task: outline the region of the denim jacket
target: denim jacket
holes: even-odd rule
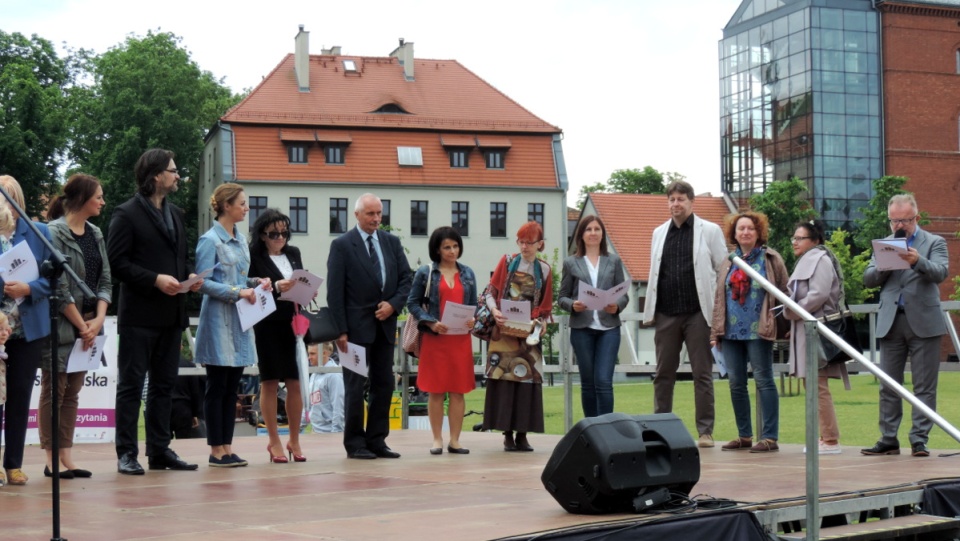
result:
[[[75,327],[63,314],[68,305],[73,304],[81,311],[84,303],[84,296],[78,284],[64,275],[59,280],[58,288],[60,317],[58,326],[59,358],[59,370],[64,372],[66,360],[76,340]],[[86,278],[86,269],[82,250],[72,233],[64,217],[61,217],[49,223],[48,228],[51,234],[54,246],[70,259],[70,265],[82,281]],[[103,234],[99,228],[87,221],[86,225],[94,236],[102,259],[101,273],[97,281],[97,286],[93,291],[98,300],[103,300],[109,305],[112,301],[112,291],[111,272]],[[47,347],[43,357],[49,357]]]
[[[242,301],[239,296],[241,289],[259,286],[259,279],[246,276],[250,266],[250,253],[245,237],[234,226],[234,237],[230,236],[219,222],[215,222],[212,228],[199,238],[196,254],[196,268],[200,271],[207,270],[219,263],[218,267],[206,277],[199,291],[204,295],[202,302],[195,343],[195,363],[206,365],[237,367],[254,365],[257,361],[253,328],[243,331],[235,304]]]
[[[439,292],[439,284],[442,279],[437,263],[428,266],[425,265],[418,269],[414,276],[407,301],[407,310],[422,323],[421,324],[438,321],[440,317]],[[457,266],[464,292],[462,304],[475,305],[478,297],[476,279],[473,270],[458,262]],[[431,275],[428,310],[424,311],[421,306],[425,292],[428,273],[428,268]],[[430,332],[428,327],[422,324],[421,329],[425,329]]]

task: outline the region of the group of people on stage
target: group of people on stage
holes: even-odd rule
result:
[[[777,339],[776,300],[728,257],[727,245],[734,246],[734,254],[817,319],[837,314],[845,309],[843,274],[835,255],[825,246],[826,226],[819,220],[797,223],[791,241],[797,261],[793,273],[788,273],[781,255],[767,245],[769,230],[767,216],[748,210],[728,216],[722,228],[693,214],[694,195],[692,187],[683,181],[671,183],[666,190],[671,218],[653,232],[650,273],[643,320],[655,328],[656,371],[654,379],[655,413],[672,412],[674,386],[682,348],[685,344],[694,381],[696,426],[699,447],[714,447],[713,347],[721,352],[729,375],[730,394],[738,435],[720,447],[725,451],[773,452],[778,450],[779,400],[773,377],[773,342]],[[948,259],[945,239],[922,230],[917,223],[919,212],[912,194],[892,196],[887,209],[892,236],[905,237],[908,249],[902,256],[910,268],[879,271],[874,257],[863,276],[866,287],[881,287],[876,335],[880,341],[881,369],[902,385],[906,360],[910,356],[915,396],[932,409],[936,407],[940,338],[947,332],[940,310],[939,284],[947,277]],[[821,358],[817,384],[820,429],[819,454],[841,454],[839,429],[828,380],[841,377],[849,389],[847,370],[843,363],[829,364]],[[892,388],[880,383],[880,439],[873,447],[860,450],[863,455],[888,455],[901,453],[897,434],[902,416],[902,400]],[[787,308],[782,310],[789,323],[789,367],[792,376],[805,378],[807,347],[802,318]],[[933,422],[915,410],[909,436],[912,456],[928,457],[927,441]],[[754,432],[747,388],[749,363],[755,380],[761,426]],[[570,336],[579,360],[580,355],[575,327]],[[587,413],[587,388],[584,384],[584,409]]]
[[[278,297],[293,286],[292,273],[303,266],[300,250],[290,244],[290,219],[274,208],[261,212],[250,230],[250,243],[238,225],[250,211],[242,185],[219,184],[209,201],[216,220],[196,245],[196,268],[212,271],[201,280],[189,264],[183,212],[168,200],[180,180],[172,151],[151,148],[135,164],[137,193],[113,211],[108,240],[90,221],[105,205],[99,180],[81,172],[70,177],[37,230],[65,254],[93,297],[64,277],[55,285],[42,277],[30,283],[5,281],[0,311],[0,415],[4,415],[5,446],[0,484],[25,485],[22,461],[30,396],[37,367],[42,368],[39,420],[41,444],[47,455],[46,476],[59,469],[61,479],[92,475],[75,463],[71,452],[83,372],[66,372],[66,359],[78,338],[87,349],[102,332],[114,276],[120,282],[116,445],[119,474],[142,475],[137,435],[145,377],[149,374],[145,415],[148,469],[196,470],[171,449],[171,405],[177,378],[182,333],[188,323],[185,292],[203,294],[193,361],[207,367],[203,404],[210,467],[237,467],[249,464],[232,450],[238,384],[244,368],[257,362],[261,381],[261,405],[268,432],[267,450],[270,463],[306,462],[299,438],[303,409],[292,322],[297,306]],[[526,222],[516,233],[518,252],[498,258],[488,284],[479,283],[473,270],[460,262],[464,240],[452,226],[438,227],[427,241],[431,263],[412,272],[398,237],[380,229],[383,205],[378,197],[368,192],[355,202],[357,227],[333,240],[327,262],[327,304],[338,332],[335,348],[346,353],[348,341],[366,349],[367,377],[346,369],[331,396],[342,396],[343,414],[321,424],[343,432],[343,444],[350,459],[400,458],[386,443],[394,384],[393,362],[398,314],[406,307],[417,320],[421,334],[418,385],[428,398],[433,455],[470,453],[461,443],[465,395],[475,387],[472,337],[442,323],[447,302],[478,306],[490,319],[483,429],[502,432],[505,452],[533,452],[528,433],[544,430],[540,336],[553,307],[552,268],[537,255],[544,250],[543,228],[535,221]],[[792,239],[797,265],[790,275],[780,254],[768,246],[767,216],[748,210],[729,216],[722,228],[693,214],[693,187],[679,180],[665,189],[670,218],[654,231],[643,321],[655,328],[654,412],[670,412],[681,350],[685,344],[694,380],[698,446],[714,447],[713,346],[724,353],[738,434],[722,450],[778,451],[778,398],[772,374],[772,343],[776,338],[775,299],[728,258],[728,249],[817,318],[843,310],[843,276],[836,259],[826,247],[823,222],[798,223]],[[911,356],[915,396],[933,409],[936,405],[939,341],[946,328],[939,311],[939,285],[947,276],[946,241],[919,228],[916,200],[910,195],[893,196],[887,208],[892,232],[907,239],[907,270],[879,270],[873,261],[863,277],[867,287],[881,287],[878,326],[882,369],[902,383],[906,357]],[[621,260],[609,251],[605,226],[598,216],[583,216],[574,233],[575,253],[564,260],[558,305],[570,313],[570,338],[580,373],[582,410],[587,417],[614,412],[613,374],[620,343],[620,313],[627,305],[626,295],[597,311],[579,301],[580,282],[605,291],[625,281]],[[840,453],[839,432],[828,384],[829,378],[848,378],[843,364],[821,366],[818,384],[822,454]],[[898,454],[902,403],[894,391],[880,385],[880,440],[865,455]],[[0,203],[0,253],[25,240],[37,261],[49,259],[49,251],[26,221],[9,206]],[[273,293],[277,310],[244,332],[234,303],[255,301],[256,287]],[[805,376],[806,344],[799,315],[784,310],[792,325],[789,335],[791,374]],[[507,330],[504,301],[528,302],[533,337]],[[49,333],[49,295],[58,287],[60,319],[55,359],[44,353]],[[925,456],[931,422],[914,411],[910,443],[913,456]],[[747,387],[748,363],[756,380],[762,424],[754,438]],[[288,441],[282,443],[277,426],[277,391],[282,380],[287,388]],[[0,184],[23,209],[23,192],[14,178],[0,175]],[[450,429],[445,445],[442,432],[445,404]],[[52,407],[59,408],[59,427],[50,426]],[[54,433],[59,441],[58,457],[51,451]],[[54,384],[59,403],[51,404]],[[335,347],[323,351],[325,363]]]

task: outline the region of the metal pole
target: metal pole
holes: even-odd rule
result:
[[[820,338],[817,331],[817,322],[808,320],[803,323],[806,335],[806,368],[805,372],[806,382],[805,403],[806,431],[805,435],[806,451],[806,540],[819,540],[820,521],[819,502],[819,441],[818,390]]]
[[[772,284],[740,258],[732,254],[729,259],[769,293],[775,296],[784,306],[800,316],[804,321],[815,322],[821,337],[825,338],[845,352],[854,360],[860,361],[861,365],[879,379],[887,387],[891,389],[913,406],[914,410],[920,412],[960,443],[960,432],[936,412],[918,399],[909,391],[895,381],[879,367],[853,348],[826,326],[818,321],[809,313]]]
[[[564,431],[567,432],[573,427],[573,417],[572,413],[573,405],[573,389],[572,376],[573,372],[572,353],[572,349],[569,345],[569,316],[558,316],[560,333],[560,370],[564,381],[563,385],[564,389]]]

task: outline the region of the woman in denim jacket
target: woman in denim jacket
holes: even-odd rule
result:
[[[71,266],[78,276],[94,293],[95,297],[85,297],[78,284],[64,275],[58,283],[60,321],[57,330],[58,336],[57,369],[51,367],[48,348],[44,348],[38,418],[41,447],[46,451],[46,476],[52,476],[52,457],[51,388],[56,372],[59,403],[59,442],[60,478],[91,477],[91,472],[78,468],[72,459],[73,438],[77,419],[78,399],[86,375],[86,371],[66,373],[66,362],[78,338],[83,340],[85,349],[90,349],[96,336],[101,335],[108,306],[112,299],[111,273],[103,235],[100,229],[87,220],[99,215],[105,205],[102,188],[97,178],[83,173],[71,175],[62,192],[52,203],[47,215],[54,246],[70,259]]]
[[[269,291],[271,287],[270,279],[248,278],[250,259],[248,244],[236,225],[244,219],[249,210],[242,186],[232,183],[226,183],[217,187],[209,202],[217,219],[210,230],[199,238],[196,254],[196,268],[202,271],[216,267],[199,288],[203,297],[196,339],[195,362],[205,366],[207,377],[204,400],[204,413],[207,426],[207,441],[211,448],[209,467],[229,467],[246,466],[247,462],[233,453],[231,448],[234,429],[238,384],[244,368],[258,362],[252,328],[243,332],[235,303],[240,302],[254,303],[256,299],[254,288],[259,287]]]
[[[413,279],[407,303],[408,310],[418,321],[422,333],[417,384],[420,390],[429,393],[428,412],[433,438],[430,454],[439,455],[443,452],[442,426],[444,410],[443,406],[445,394],[449,394],[448,418],[450,435],[447,451],[454,454],[468,454],[469,450],[461,446],[459,441],[464,417],[464,395],[475,388],[472,336],[466,332],[473,324],[456,334],[440,321],[446,302],[473,305],[477,302],[476,279],[472,270],[457,261],[463,252],[462,238],[454,228],[446,226],[435,229],[428,244],[432,265],[419,268]],[[426,290],[429,275],[430,291]]]

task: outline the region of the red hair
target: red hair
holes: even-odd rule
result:
[[[518,240],[533,241],[539,241],[543,240],[543,228],[537,221],[528,221],[519,228],[516,235]]]

